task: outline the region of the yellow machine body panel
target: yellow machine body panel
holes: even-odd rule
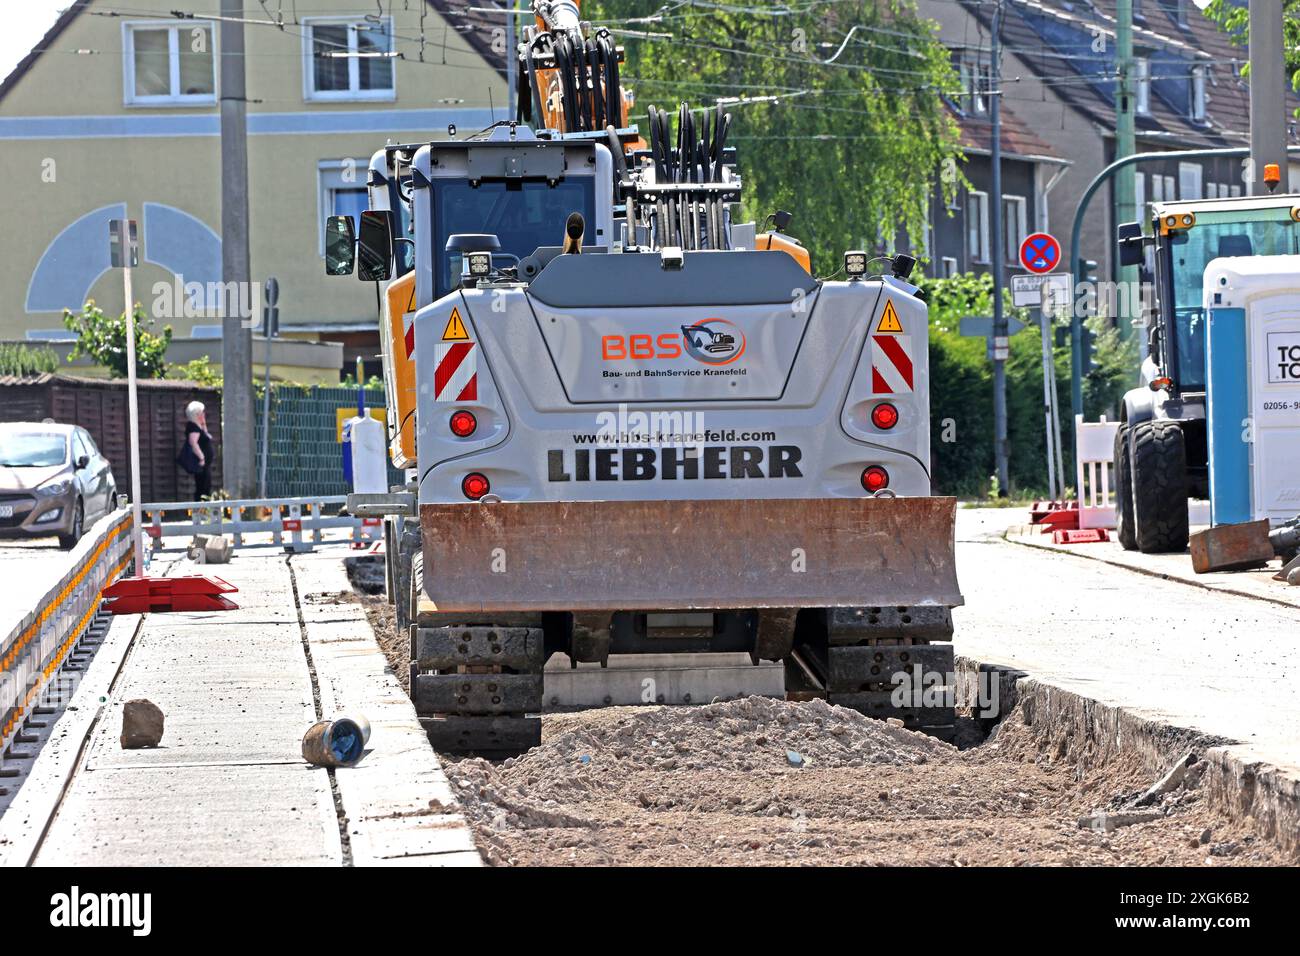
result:
[[[757,236],[755,247],[759,250],[771,250],[784,251],[796,260],[803,269],[810,274],[812,273],[810,255],[807,249],[792,239],[779,233],[773,232],[767,232]]]
[[[417,465],[415,428],[417,391],[414,347],[415,273],[410,272],[389,283],[384,296],[384,318],[381,339],[388,400],[388,430],[390,459],[396,468],[412,468]]]

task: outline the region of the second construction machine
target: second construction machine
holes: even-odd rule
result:
[[[574,3],[536,3],[538,21],[520,44],[521,116],[468,139],[387,147],[371,162],[371,210],[363,216],[355,255],[350,221],[331,219],[327,271],[386,283],[383,329],[392,457],[411,482],[388,496],[354,496],[353,512],[390,516],[390,581],[411,639],[411,697],[437,749],[504,754],[539,742],[544,664],[552,654],[603,664],[616,654],[747,650],[753,661],[784,661],[789,696],[816,696],[940,735],[951,733],[953,668],[951,608],[961,603],[954,567],[955,500],[931,496],[926,305],[908,279],[912,260],[898,255],[874,276],[863,253],[846,253],[847,282],[814,279],[804,249],[785,236],[731,221],[741,191],[725,113],[650,110],[645,142],[626,122],[626,101],[617,79],[618,50],[607,33],[579,22]]]

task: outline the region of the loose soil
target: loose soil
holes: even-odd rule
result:
[[[754,697],[696,707],[623,707],[546,716],[542,746],[503,763],[442,759],[486,859],[494,865],[1217,865],[1280,865],[1288,862],[1272,843],[1256,835],[1252,823],[1231,824],[1203,803],[1196,766],[1185,784],[1155,805],[1165,816],[1105,833],[1078,825],[1096,810],[1125,808],[1155,781],[1132,761],[1117,760],[1088,775],[1042,752],[1018,713],[1008,718],[983,746],[964,750],[820,701],[794,703]]]
[[[1097,810],[1125,810],[1155,781],[1132,757],[1121,758],[1086,772],[1038,741],[1017,710],[982,745],[965,750],[821,701],[797,703],[752,697],[695,707],[619,707],[544,716],[542,745],[504,763],[439,755],[485,858],[494,865],[1209,865],[1282,865],[1292,863],[1247,820],[1233,824],[1207,806],[1200,789],[1201,768],[1193,765],[1182,785],[1153,805],[1164,816],[1107,832],[1079,825]],[[357,597],[397,678],[408,687],[409,640],[396,632],[391,605],[358,587]]]

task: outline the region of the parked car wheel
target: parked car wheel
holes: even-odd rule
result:
[[[84,521],[84,507],[82,502],[79,498],[75,503],[73,521],[69,534],[58,536],[60,547],[66,550],[73,548],[82,537]]]

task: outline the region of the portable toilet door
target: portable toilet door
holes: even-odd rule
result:
[[[1295,518],[1300,512],[1300,287],[1293,291],[1253,300],[1248,309],[1248,332],[1251,361],[1251,410],[1254,426],[1252,492],[1254,518],[1267,518],[1275,524]]]
[[[1207,348],[1207,409],[1213,518],[1215,525],[1267,518],[1278,524],[1300,514],[1300,256],[1263,256],[1213,260],[1205,270],[1204,289],[1209,326]]]

